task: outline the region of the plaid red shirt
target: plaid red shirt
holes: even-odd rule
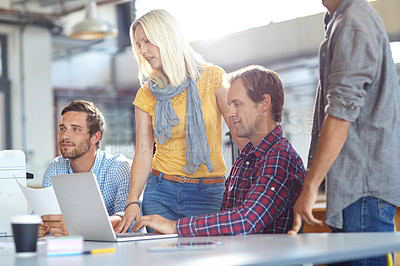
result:
[[[191,236],[231,235],[240,234],[271,233],[287,233],[292,226],[293,216],[292,208],[300,194],[306,174],[302,160],[286,138],[284,138],[280,124],[272,131],[255,147],[249,141],[236,160],[227,179],[223,201],[220,212],[209,215],[196,216],[179,219],[177,223],[178,235]]]

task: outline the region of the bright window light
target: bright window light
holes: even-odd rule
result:
[[[390,44],[391,46],[393,59],[396,64],[400,63],[400,42],[391,42]]]
[[[320,0],[304,0],[300,1],[290,0],[208,0],[197,1],[189,0],[184,1],[180,0],[136,0],[137,18],[153,9],[164,9],[171,13],[177,20],[181,27],[188,41],[203,40],[222,36],[231,33],[245,30],[266,25],[272,22],[279,22],[296,18],[315,14],[326,11]]]

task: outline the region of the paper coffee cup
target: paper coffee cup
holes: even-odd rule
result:
[[[36,254],[37,244],[37,240],[38,228],[42,221],[41,217],[37,215],[18,215],[13,217],[12,217],[10,221],[12,226],[14,240],[16,252],[18,256],[31,256]]]

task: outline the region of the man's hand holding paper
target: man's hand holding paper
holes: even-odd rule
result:
[[[42,217],[43,223],[39,226],[38,237],[43,237],[46,233],[50,233],[54,236],[64,236],[68,235],[68,231],[66,226],[62,215],[43,215]]]

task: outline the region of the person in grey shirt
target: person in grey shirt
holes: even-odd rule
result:
[[[294,223],[290,234],[297,233],[301,227],[301,220],[312,225],[323,225],[322,221],[316,219],[312,214],[312,207],[316,200],[320,186],[326,176],[327,199],[326,222],[334,232],[394,231],[393,219],[397,207],[400,203],[400,104],[400,88],[387,34],[383,24],[375,10],[364,0],[322,0],[322,4],[329,10],[325,16],[325,24],[326,38],[320,46],[320,74],[314,110],[312,137],[309,155],[309,167],[303,191],[294,208]],[[369,258],[368,264],[375,260],[376,265],[386,265],[385,257]]]

